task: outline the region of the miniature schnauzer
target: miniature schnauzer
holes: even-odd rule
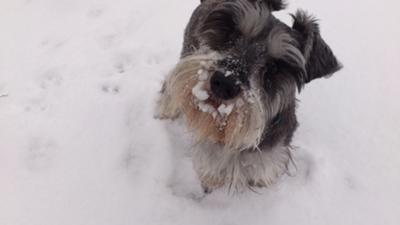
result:
[[[281,0],[203,0],[194,12],[185,31],[183,47],[180,60],[165,80],[158,103],[157,117],[161,119],[169,119],[176,122],[182,119],[184,126],[190,133],[193,140],[192,155],[194,168],[206,193],[223,186],[240,190],[244,187],[265,187],[273,183],[281,175],[287,172],[288,165],[291,161],[291,140],[298,124],[296,117],[296,90],[300,91],[306,83],[318,78],[329,76],[340,69],[341,65],[320,35],[319,26],[315,18],[300,10],[292,16],[294,21],[291,27],[278,20],[271,12],[285,8],[285,3]]]

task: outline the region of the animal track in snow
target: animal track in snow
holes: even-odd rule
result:
[[[104,13],[103,9],[99,8],[95,8],[93,9],[88,11],[87,16],[90,18],[94,19],[99,17]]]
[[[288,173],[290,176],[297,177],[297,180],[303,183],[306,183],[314,179],[315,162],[313,156],[308,153],[304,151],[297,151],[296,149],[292,152],[293,156],[293,163],[289,163],[289,169]]]
[[[8,97],[9,94],[5,92],[3,87],[0,83],[0,98],[3,98]]]
[[[31,99],[28,104],[24,108],[25,112],[42,112],[46,111],[49,107],[49,105],[45,103],[43,99]]]
[[[41,138],[33,138],[29,141],[26,153],[25,160],[26,165],[29,170],[39,170],[46,169],[50,167],[54,157],[56,146],[55,142],[49,139]]]
[[[61,75],[60,76],[56,70],[50,70],[44,73],[43,74],[39,79],[39,84],[42,89],[49,89],[49,88],[61,86],[63,82],[63,78]]]
[[[69,42],[66,40],[55,40],[49,39],[45,39],[41,41],[39,45],[41,46],[39,47],[47,48],[45,49],[52,50],[57,49],[65,45]]]
[[[104,83],[101,87],[102,92],[109,94],[116,95],[120,93],[121,91],[120,86],[116,84],[106,83],[105,85]]]
[[[117,55],[114,60],[114,68],[117,72],[118,74],[122,74],[134,67],[134,60],[132,59],[132,55],[128,53],[121,53]]]
[[[345,185],[349,188],[353,190],[356,189],[357,189],[358,185],[356,180],[355,179],[352,175],[347,175],[346,177],[345,175],[344,182],[345,180]]]

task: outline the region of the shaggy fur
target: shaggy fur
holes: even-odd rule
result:
[[[329,47],[322,39],[316,19],[302,11],[292,15],[294,22],[291,28],[275,18],[271,12],[284,8],[285,3],[279,0],[204,0],[194,12],[186,29],[181,58],[164,82],[158,104],[157,117],[161,119],[183,119],[186,128],[193,134],[193,164],[205,191],[209,192],[223,186],[236,190],[251,186],[268,186],[287,171],[287,166],[290,161],[290,143],[298,124],[296,117],[296,90],[300,91],[303,86],[314,79],[330,75],[339,70],[341,66]]]

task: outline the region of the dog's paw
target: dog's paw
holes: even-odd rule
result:
[[[259,180],[257,181],[250,179],[248,182],[248,186],[251,188],[264,188],[268,186],[263,180]]]
[[[224,186],[225,182],[223,178],[219,177],[216,177],[204,176],[200,178],[203,191],[206,194],[210,194],[215,190],[220,188]]]
[[[207,186],[203,186],[202,184],[203,193],[206,194],[211,194],[213,191],[213,189]]]

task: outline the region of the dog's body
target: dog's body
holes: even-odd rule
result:
[[[227,185],[236,188],[251,186],[267,186],[288,170],[287,166],[291,159],[290,144],[297,126],[296,111],[296,90],[300,90],[307,83],[314,79],[330,75],[339,70],[341,66],[326,43],[322,40],[316,20],[300,10],[294,16],[294,26],[289,27],[275,18],[271,12],[282,9],[284,5],[281,0],[203,0],[201,4],[194,12],[186,29],[181,59],[164,83],[158,105],[158,117],[162,119],[183,119],[185,125],[193,135],[193,164],[205,190],[209,191]]]

